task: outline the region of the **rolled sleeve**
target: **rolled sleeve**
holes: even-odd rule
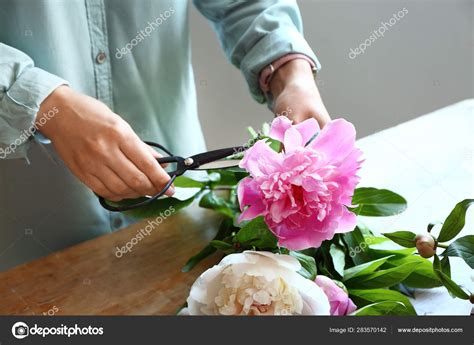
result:
[[[33,60],[25,54],[4,44],[0,44],[0,159],[25,158],[29,139],[31,139],[32,128],[38,111],[43,100],[60,85],[66,85],[69,83],[61,78],[34,66]]]
[[[298,30],[287,28],[274,31],[270,33],[256,44],[246,55],[242,60],[240,68],[249,86],[251,94],[259,103],[263,103],[266,99],[259,85],[259,75],[262,69],[272,62],[285,55],[291,53],[299,53],[308,56],[315,64],[317,71],[321,68],[319,61],[306,41]]]
[[[302,19],[296,1],[282,0],[246,2],[229,0],[216,2],[209,0],[194,0],[195,5],[202,14],[212,22],[227,56],[232,63],[241,70],[247,82],[253,98],[260,103],[264,103],[266,98],[259,86],[259,75],[263,68],[284,55],[292,53],[304,54],[314,61],[317,71],[321,66],[316,56],[303,36]]]

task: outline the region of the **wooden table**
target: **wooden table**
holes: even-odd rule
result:
[[[213,212],[194,206],[171,216],[135,245],[130,252],[119,258],[115,255],[116,247],[122,247],[136,235],[138,231],[147,225],[146,220],[130,227],[80,244],[9,270],[0,274],[0,314],[33,315],[53,314],[58,315],[142,315],[173,314],[184,302],[188,295],[190,287],[199,274],[219,260],[217,255],[212,256],[187,273],[180,272],[187,259],[203,248],[216,233],[220,218]]]

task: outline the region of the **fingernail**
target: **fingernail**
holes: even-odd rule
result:
[[[170,196],[174,195],[175,191],[175,189],[174,185],[171,185],[168,189],[166,194],[169,196]]]

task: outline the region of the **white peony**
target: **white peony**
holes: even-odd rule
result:
[[[321,288],[312,281],[303,277],[297,273],[301,268],[300,262],[289,255],[283,255],[266,252],[247,251],[242,253],[228,255],[218,264],[204,272],[193,285],[187,301],[188,307],[181,311],[180,315],[329,315],[330,305],[327,297]]]

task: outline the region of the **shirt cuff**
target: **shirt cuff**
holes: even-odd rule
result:
[[[9,89],[5,92],[4,97],[0,98],[2,113],[0,119],[2,130],[0,133],[0,159],[26,158],[26,154],[28,141],[33,138],[34,130],[34,123],[41,104],[45,98],[49,96],[56,88],[62,85],[70,84],[65,80],[36,67],[32,67],[22,73]]]
[[[302,54],[313,61],[316,71],[319,71],[321,67],[319,61],[302,35],[296,28],[283,27],[272,32],[259,41],[246,55],[242,61],[240,67],[245,77],[250,89],[253,98],[260,103],[264,103],[266,99],[265,95],[260,86],[259,80],[261,71],[268,65],[282,57],[289,54]]]

